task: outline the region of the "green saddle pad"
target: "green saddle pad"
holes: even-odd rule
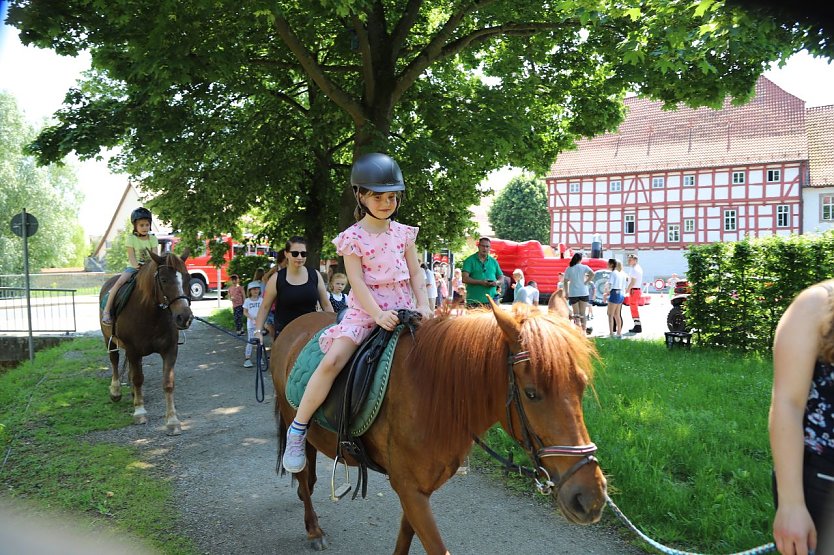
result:
[[[117,293],[116,299],[114,299],[111,316],[114,320],[121,311],[122,311],[135,287],[136,283],[135,279],[136,273],[134,273],[122,286]],[[102,297],[100,301],[100,307],[103,312],[111,291],[107,291]]]
[[[350,426],[350,433],[358,437],[365,433],[371,426],[379,412],[386,391],[395,349],[400,335],[405,326],[399,325],[395,330],[381,357],[374,375],[368,397],[366,401]],[[318,338],[331,326],[327,326],[313,336],[300,353],[291,371],[287,381],[285,392],[287,400],[293,408],[297,409],[310,378],[324,355],[319,347]],[[332,432],[337,432],[323,415],[323,411],[319,408],[314,415],[313,420],[322,427]]]

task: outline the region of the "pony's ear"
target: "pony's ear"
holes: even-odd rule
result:
[[[520,343],[520,325],[513,315],[511,311],[505,310],[498,305],[490,298],[488,298],[494,315],[500,328],[511,345],[518,346]]]
[[[190,255],[190,248],[186,247],[183,251],[182,255],[180,257],[183,263],[184,262],[185,262]]]
[[[565,318],[569,318],[569,314],[565,297],[564,289],[559,289],[551,295],[548,304],[548,311]]]
[[[164,265],[164,258],[158,255],[149,249],[145,249],[153,260],[159,265]]]

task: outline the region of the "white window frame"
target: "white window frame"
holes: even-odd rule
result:
[[[581,191],[581,183],[577,182],[571,182],[573,183],[569,183],[569,193],[580,193]]]
[[[636,216],[633,212],[629,214],[624,214],[624,234],[629,235],[634,235],[636,232]],[[631,224],[631,231],[629,231],[629,224]]]
[[[791,213],[789,205],[776,205],[776,228],[786,228],[790,227],[790,215]]]
[[[767,169],[767,183],[781,182],[781,169]]]
[[[622,190],[622,181],[620,180],[611,180],[609,183],[609,192],[621,192]]]
[[[684,187],[691,187],[695,186],[696,182],[696,176],[693,174],[688,174],[683,176],[683,180],[682,183]]]
[[[667,242],[681,242],[680,233],[680,224],[667,224]]]
[[[659,176],[655,177],[652,177],[651,186],[652,189],[661,189],[665,187],[665,177]]]
[[[834,222],[834,194],[824,194],[820,196],[820,222]]]
[[[723,215],[723,228],[725,232],[734,232],[738,230],[738,219],[737,210],[733,209],[725,209]]]
[[[695,218],[686,218],[683,220],[684,226],[684,233],[691,233],[695,232]]]
[[[741,184],[745,184],[746,180],[746,173],[743,171],[732,171],[732,184],[735,185]]]

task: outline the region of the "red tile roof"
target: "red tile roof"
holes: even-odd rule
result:
[[[626,98],[627,115],[617,132],[579,141],[575,150],[561,153],[551,167],[550,177],[557,178],[667,170],[803,160],[808,160],[808,142],[804,101],[784,91],[766,78],[762,77],[757,81],[755,97],[743,106],[732,106],[728,98],[721,110],[681,107],[676,110],[662,110],[662,103],[636,97]]]
[[[834,186],[834,105],[810,108],[806,112],[806,120],[808,140],[810,175],[810,182],[807,186],[816,187]]]

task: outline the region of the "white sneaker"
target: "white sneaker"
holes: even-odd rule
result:
[[[305,450],[306,438],[306,434],[295,434],[288,430],[286,448],[283,455],[282,464],[285,470],[290,473],[297,473],[302,471],[306,465],[306,454]]]
[[[252,368],[253,366],[253,364],[250,359],[246,359],[242,366],[245,368]]]

